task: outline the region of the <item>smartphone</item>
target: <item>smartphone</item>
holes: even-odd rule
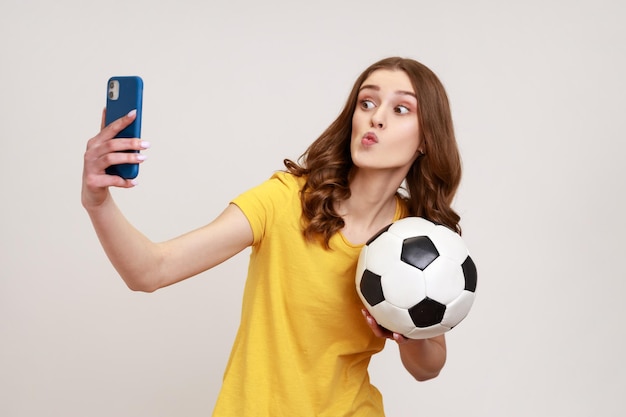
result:
[[[143,81],[141,77],[137,76],[116,76],[110,78],[107,83],[107,93],[105,125],[108,125],[119,118],[136,109],[137,115],[134,121],[117,135],[116,138],[141,138],[141,132],[142,109],[143,91]],[[109,166],[106,170],[106,174],[117,175],[126,179],[133,179],[137,177],[139,172],[139,164],[121,164]],[[137,153],[140,151],[132,150],[121,152],[130,152]]]

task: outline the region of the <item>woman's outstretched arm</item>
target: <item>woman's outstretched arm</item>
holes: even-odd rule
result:
[[[115,203],[109,191],[110,186],[130,188],[134,186],[134,181],[105,173],[105,169],[112,164],[144,162],[141,154],[117,152],[123,150],[141,150],[147,147],[146,142],[139,139],[114,139],[115,135],[134,120],[135,116],[132,112],[101,130],[95,137],[89,140],[84,158],[82,193],[82,204],[88,213],[101,244],[112,264],[129,287],[134,290],[150,292],[192,276],[210,268],[233,256],[252,243],[252,232],[247,219],[238,207],[231,204],[213,221],[205,226],[166,242],[154,243],[129,223]]]

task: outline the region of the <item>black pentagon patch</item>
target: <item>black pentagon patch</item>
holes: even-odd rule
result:
[[[363,273],[360,283],[360,287],[361,293],[368,303],[372,306],[384,301],[384,296],[381,284],[381,277],[378,275],[366,269]]]
[[[439,253],[430,238],[426,236],[418,236],[405,239],[403,242],[401,254],[401,260],[421,270],[423,270],[439,256]]]
[[[465,280],[465,287],[464,289],[471,292],[475,292],[477,284],[477,270],[475,265],[473,261],[469,255],[462,265],[462,269],[464,274]]]
[[[411,308],[408,311],[411,318],[416,327],[421,328],[429,327],[430,326],[441,323],[446,309],[446,306],[434,300],[427,297]]]
[[[379,231],[366,242],[366,245],[368,245],[374,241],[376,239],[382,234],[388,230],[392,224],[392,223],[383,228]]]

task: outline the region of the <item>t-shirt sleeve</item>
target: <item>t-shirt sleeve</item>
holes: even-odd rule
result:
[[[241,194],[230,202],[239,207],[247,218],[251,226],[253,233],[253,245],[257,244],[261,241],[268,231],[280,216],[284,214],[289,206],[293,204],[294,194],[294,189],[297,185],[293,175],[283,172],[277,172],[269,179],[257,186]]]

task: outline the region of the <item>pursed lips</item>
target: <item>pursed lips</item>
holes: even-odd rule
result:
[[[378,139],[376,135],[372,132],[367,132],[362,138],[361,143],[366,146],[370,146],[375,144],[378,143]]]

